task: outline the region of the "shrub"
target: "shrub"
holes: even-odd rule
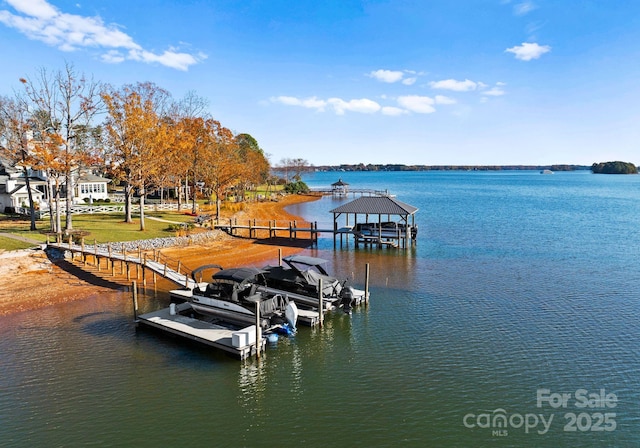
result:
[[[195,225],[194,223],[190,222],[185,222],[187,223],[174,224],[170,224],[167,228],[168,231],[172,231],[176,232],[183,231],[188,231],[194,229]]]
[[[299,181],[287,183],[284,187],[284,190],[286,193],[295,194],[309,193],[309,188],[306,184],[306,183],[300,180]]]

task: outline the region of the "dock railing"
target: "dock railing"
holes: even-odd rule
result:
[[[157,274],[180,286],[188,287],[194,283],[191,277],[192,269],[184,264],[180,260],[167,256],[157,249],[143,250],[139,245],[135,251],[126,248],[126,244],[116,244],[108,243],[98,244],[94,239],[93,244],[86,244],[84,236],[74,240],[73,235],[68,235],[65,242],[59,235],[53,243],[47,236],[47,247],[70,252],[72,261],[79,257],[85,265],[93,261],[98,270],[101,270],[101,260],[106,260],[106,270],[111,269],[111,276],[116,276],[116,265],[119,264],[120,270],[119,274],[127,277],[127,281],[132,279],[131,266],[135,266],[135,278],[142,278],[143,285],[146,286],[146,272],[150,271],[153,275],[153,284],[157,283]]]

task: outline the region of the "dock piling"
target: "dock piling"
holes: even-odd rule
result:
[[[259,360],[260,357],[260,353],[262,344],[261,343],[261,337],[260,314],[260,303],[261,302],[257,301],[255,302],[256,308],[255,314],[256,318],[256,355]]]
[[[319,324],[320,328],[323,328],[323,319],[324,315],[323,310],[323,281],[321,277],[318,281],[318,314]]]
[[[147,289],[146,288],[146,267],[147,259],[147,255],[145,252],[142,267],[142,274],[143,288]]]
[[[365,307],[368,306],[369,296],[369,285],[370,271],[370,267],[369,263],[366,263],[365,268],[365,294],[364,298],[365,302]]]
[[[134,321],[138,320],[138,310],[137,289],[137,285],[136,281],[132,281],[132,295],[133,305],[134,317]]]

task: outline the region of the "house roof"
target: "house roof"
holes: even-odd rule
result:
[[[333,186],[345,186],[349,185],[349,184],[345,182],[340,178],[338,181],[331,184]]]
[[[8,194],[12,196],[18,193],[26,193],[27,189],[25,184],[21,184],[23,185],[19,185],[11,191]],[[44,194],[40,191],[32,187],[31,189],[32,193],[36,194],[37,195],[42,195]]]
[[[78,182],[86,183],[88,182],[97,183],[102,182],[107,183],[111,182],[111,179],[103,178],[103,177],[91,174],[84,174],[79,177]]]
[[[413,214],[418,211],[418,208],[397,200],[397,199],[385,196],[374,197],[361,197],[330,211],[334,213],[375,214],[384,215],[382,214],[396,215],[400,215],[404,216]]]

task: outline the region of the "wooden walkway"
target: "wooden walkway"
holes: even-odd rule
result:
[[[127,280],[131,280],[131,266],[136,267],[136,279],[140,276],[139,271],[141,267],[143,286],[147,284],[147,271],[152,272],[154,284],[156,280],[156,274],[182,287],[189,288],[193,287],[195,282],[190,278],[190,269],[184,267],[180,261],[173,260],[154,250],[151,255],[139,249],[137,255],[132,255],[124,251],[120,252],[113,250],[109,244],[106,249],[96,244],[86,245],[82,239],[79,244],[71,242],[65,243],[48,243],[47,247],[64,251],[70,251],[72,260],[80,257],[85,264],[90,256],[94,259],[98,272],[102,269],[101,260],[106,260],[105,270],[111,270],[112,277],[116,275],[116,265],[120,264],[120,275],[127,275]]]
[[[256,239],[260,237],[267,238],[285,237],[292,240],[301,239],[309,240],[313,243],[317,243],[318,239],[318,235],[323,233],[335,235],[340,234],[354,234],[353,227],[341,227],[336,229],[328,228],[319,228],[317,222],[308,223],[306,222],[300,224],[296,221],[292,221],[285,225],[279,224],[274,220],[263,221],[249,220],[240,223],[237,219],[230,219],[225,222],[218,221],[211,226],[214,228],[223,231],[233,236],[245,236],[252,239]],[[244,231],[245,235],[239,233]]]
[[[346,189],[324,188],[311,188],[309,193],[313,193],[323,195],[330,195],[343,197],[347,197],[351,195],[352,197],[361,196],[395,196],[390,194],[388,190],[362,189],[354,189],[350,188]]]
[[[353,235],[356,246],[360,244],[367,246],[387,246],[396,248],[401,245],[406,245],[406,234],[400,231],[375,231],[368,235],[355,230],[353,226],[345,226],[334,229],[328,228],[318,228],[318,222],[298,224],[297,220],[290,222],[286,225],[277,225],[276,221],[268,221],[260,222],[256,220],[249,220],[244,223],[234,219],[229,219],[226,223],[219,222],[212,225],[213,228],[224,231],[230,235],[247,237],[251,239],[266,238],[275,238],[279,236],[295,240],[307,240],[316,245],[320,234],[329,234],[335,237],[340,236],[342,241],[342,236]]]

